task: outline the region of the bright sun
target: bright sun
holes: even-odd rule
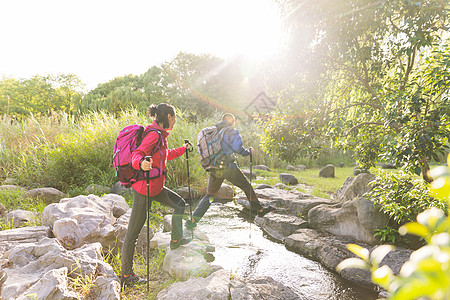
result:
[[[268,58],[274,54],[279,50],[282,43],[282,28],[279,10],[272,0],[229,0],[224,2],[210,1],[202,1],[202,11],[196,11],[197,15],[190,19],[188,27],[196,32],[201,32],[205,39],[196,52],[204,52],[213,54],[224,57],[230,57],[236,55],[243,55],[254,60],[262,60]]]
[[[267,58],[276,53],[282,42],[281,20],[276,6],[269,1],[260,1],[241,1],[239,10],[248,12],[235,22],[233,30],[236,35],[235,45],[230,45],[230,52],[234,51],[238,54],[242,54],[247,56],[252,59],[259,60]]]

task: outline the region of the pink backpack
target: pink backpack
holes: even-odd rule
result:
[[[119,180],[123,186],[127,188],[131,187],[134,182],[141,180],[146,179],[145,174],[142,170],[137,170],[132,167],[132,159],[131,161],[132,152],[138,148],[147,134],[153,131],[157,132],[159,136],[158,141],[153,150],[151,155],[152,155],[161,148],[162,142],[161,132],[159,130],[151,128],[146,129],[143,125],[128,125],[120,131],[114,146],[112,161]],[[155,178],[160,176],[164,173],[156,168],[152,168],[150,172],[150,178]]]

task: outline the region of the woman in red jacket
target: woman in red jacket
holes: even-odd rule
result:
[[[144,171],[148,171],[153,168],[160,170],[160,176],[150,180],[150,201],[157,201],[164,205],[174,208],[172,219],[172,228],[170,246],[171,249],[175,249],[182,245],[189,243],[190,240],[183,238],[182,219],[185,209],[185,203],[184,199],[174,192],[164,186],[165,177],[164,172],[167,160],[171,160],[184,154],[189,144],[186,144],[181,147],[172,149],[168,149],[168,136],[176,122],[175,110],[173,106],[163,103],[157,106],[151,105],[148,112],[152,117],[156,117],[152,124],[148,125],[147,128],[152,128],[158,131],[152,130],[146,135],[141,144],[132,154],[132,164],[133,168]],[[146,280],[138,277],[133,271],[133,259],[136,241],[141,230],[146,220],[147,185],[145,180],[141,180],[133,183],[133,201],[132,210],[124,243],[122,251],[122,268],[121,285],[136,284],[141,284],[146,283]],[[150,161],[145,160],[144,157],[152,155]],[[161,148],[155,149],[159,143]],[[158,142],[161,137],[162,142]]]

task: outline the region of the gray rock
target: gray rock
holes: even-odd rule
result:
[[[230,299],[237,300],[253,300],[266,299],[281,300],[302,299],[289,288],[275,281],[269,277],[252,277],[244,279],[239,278],[233,275],[228,270],[220,270],[204,278],[192,278],[184,282],[178,282],[161,291],[156,298],[159,300],[174,300],[181,299],[202,300],[206,299],[217,300],[226,300]]]
[[[302,297],[296,294],[293,290],[279,282],[275,281],[273,278],[265,276],[258,276],[260,277],[240,278],[235,278],[231,280],[230,289],[230,299],[255,300],[265,299],[269,300],[302,300]]]
[[[332,178],[336,177],[335,176],[335,170],[334,165],[330,164],[329,164],[322,168],[319,173],[319,177]]]
[[[275,188],[266,188],[268,189],[256,190],[255,191],[256,196],[262,201],[268,201],[273,206],[277,208],[277,211],[283,211],[284,214],[288,215],[292,215],[296,217],[300,216],[301,218],[306,219],[308,215],[308,211],[314,207],[323,204],[336,204],[332,200],[320,198],[306,194],[296,190],[292,190],[288,191]]]
[[[267,171],[271,171],[272,170],[268,167],[264,165],[257,165],[253,167],[254,169]]]
[[[279,177],[282,183],[288,185],[294,185],[298,184],[298,180],[297,179],[294,175],[286,173],[280,173]]]
[[[296,169],[302,171],[304,171],[308,168],[304,165],[298,165],[297,164]]]
[[[180,299],[201,300],[207,299],[216,300],[226,300],[230,299],[229,287],[230,283],[230,271],[220,270],[205,278],[191,278],[184,282],[177,282],[159,292],[157,296],[157,300],[176,300]]]
[[[256,190],[257,189],[261,189],[272,188],[270,185],[266,184],[261,184],[257,185],[254,189]]]
[[[126,189],[128,188],[123,187],[121,183],[119,181],[115,183],[111,189],[111,193],[117,194],[129,199],[133,198],[132,197],[132,189],[130,188]]]
[[[7,211],[5,206],[1,203],[0,204],[0,218],[5,216],[5,215]]]
[[[339,162],[338,165],[338,167],[343,168],[345,166],[344,162]]]
[[[290,190],[291,188],[285,184],[281,183],[278,183],[274,185],[274,189],[275,188],[283,190]]]
[[[395,164],[389,163],[384,163],[386,164],[381,164],[382,169],[396,169],[396,168]]]
[[[337,190],[335,194],[335,198],[340,201],[343,197],[345,192],[353,181],[354,181],[355,178],[353,177],[347,177],[342,187]]]
[[[308,222],[298,217],[290,215],[282,215],[275,213],[271,212],[262,217],[255,217],[254,223],[258,225],[266,232],[271,236],[277,240],[283,242],[285,238],[293,233],[298,229],[308,227]]]
[[[101,245],[97,243],[90,244],[74,250],[66,250],[56,239],[50,238],[44,238],[35,244],[26,243],[17,245],[5,253],[5,257],[10,261],[10,267],[4,269],[8,276],[1,292],[2,299],[26,299],[30,293],[35,293],[37,299],[78,299],[82,296],[72,292],[68,292],[66,283],[68,274],[73,278],[91,276],[95,278],[101,274],[112,288],[102,290],[110,294],[100,294],[97,299],[119,299],[120,287],[118,280],[111,266],[103,262]]]
[[[375,180],[375,175],[368,173],[362,173],[355,177],[357,178],[349,177],[347,178],[343,186],[337,193],[337,199],[342,202],[348,201],[360,196],[364,195],[364,194],[372,189],[372,185],[368,184]]]
[[[190,198],[189,195],[189,187],[182,187],[175,190],[175,192],[179,195],[185,200],[187,200],[188,203]],[[190,190],[192,199],[199,199],[203,197],[202,193],[198,190],[192,187],[190,187]]]
[[[43,239],[47,237],[52,237],[53,235],[50,226],[39,226],[35,227],[23,227],[19,228],[0,231],[0,254],[22,243],[34,244]]]
[[[36,216],[34,212],[23,210],[15,210],[6,214],[6,219],[9,224],[12,224],[12,228],[16,228],[28,225],[32,220],[36,218]]]
[[[295,167],[291,165],[287,165],[286,169],[289,171],[296,171],[296,168]]]
[[[250,170],[244,169],[241,170],[245,176],[249,179],[250,179],[250,175],[252,180],[257,178],[256,174],[254,172],[250,173]]]
[[[210,253],[214,251],[214,247],[210,246],[205,241],[195,240],[174,250],[168,250],[165,257],[162,269],[169,274],[178,278],[187,279],[190,277],[195,277],[206,274],[210,274],[218,269],[218,267],[210,264],[210,256],[214,256]]]
[[[43,225],[47,225],[52,227],[56,237],[66,248],[73,249],[85,244],[95,242],[100,242],[105,249],[110,249],[114,252],[118,250],[122,245],[131,212],[131,208],[125,214],[122,214],[127,206],[124,197],[114,194],[108,194],[101,197],[92,194],[87,196],[82,195],[72,198],[67,198],[63,199],[58,203],[54,203],[46,207],[43,212]],[[142,231],[146,231],[146,225]],[[122,215],[118,218],[114,217],[120,215]]]
[[[234,189],[229,185],[222,183],[222,184],[219,190],[215,195],[214,193],[214,201],[216,202],[220,202],[220,203],[232,201],[232,200],[234,196]]]
[[[307,256],[322,263],[326,267],[333,271],[336,271],[336,266],[346,258],[357,257],[346,248],[348,244],[353,243],[367,249],[371,252],[375,249],[364,243],[356,242],[352,239],[324,234],[311,229],[300,229],[285,239],[285,247],[293,251]],[[400,268],[409,258],[413,250],[402,249],[400,248],[391,252],[381,261],[380,266],[387,265],[393,270],[394,274],[399,274]],[[371,280],[371,272],[359,269],[349,268],[344,270],[339,274],[349,281],[369,287],[373,287]]]
[[[38,198],[43,201],[46,205],[59,202],[61,199],[65,197],[64,193],[54,188],[48,187],[44,188],[38,188],[30,190],[24,193],[23,197],[26,198]]]
[[[90,194],[92,194],[101,195],[110,193],[111,189],[111,188],[104,186],[96,184],[91,184],[85,189],[85,193]]]
[[[350,237],[358,241],[373,245],[379,242],[373,235],[375,229],[381,229],[388,224],[389,217],[379,211],[379,206],[374,206],[373,202],[362,197],[350,201],[344,202],[343,204],[329,205],[322,204],[311,209],[308,213],[308,218],[309,224],[312,228],[324,231],[339,236]]]
[[[332,271],[336,271],[336,266],[346,258],[355,257],[355,255],[348,250],[347,251],[346,245],[350,243],[354,243],[353,240],[321,234],[312,229],[301,229],[285,239],[285,244],[286,248],[293,251],[307,256],[322,263],[326,267]],[[351,281],[368,286],[372,286],[371,279],[371,275],[368,271],[357,269],[346,269],[340,274],[345,278]],[[363,244],[358,244],[361,246],[367,248],[367,245]]]
[[[5,184],[0,186],[0,191],[3,190],[14,190],[21,191],[25,193],[26,191],[26,189],[22,187],[15,185],[9,184]]]

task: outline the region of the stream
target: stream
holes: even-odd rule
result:
[[[246,215],[241,212],[242,206],[230,202],[225,204],[212,204],[208,211],[200,222],[198,228],[206,234],[216,249],[214,253],[215,259],[213,263],[233,272],[240,277],[257,276],[269,276],[287,286],[299,295],[299,299],[350,300],[368,300],[377,299],[377,294],[372,292],[352,285],[318,263],[286,249],[284,245],[272,240],[257,226],[249,223]]]

